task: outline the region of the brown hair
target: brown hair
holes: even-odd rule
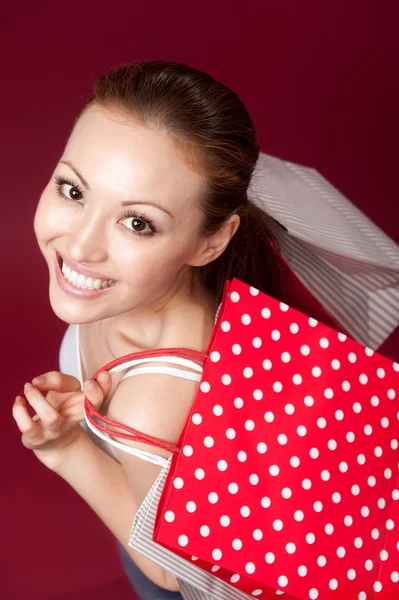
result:
[[[95,81],[93,96],[88,100],[75,119],[74,125],[89,106],[115,107],[149,125],[157,127],[167,132],[179,146],[192,156],[205,175],[206,184],[198,201],[203,217],[200,235],[205,236],[212,234],[236,212],[240,217],[240,225],[224,251],[218,258],[201,267],[193,267],[198,273],[201,283],[215,294],[218,304],[221,300],[225,280],[235,277],[276,298],[281,300],[281,275],[278,243],[273,231],[273,219],[257,206],[248,200],[247,193],[249,184],[259,156],[259,147],[255,127],[244,104],[235,92],[208,74],[185,64],[160,60],[129,63],[114,67]]]

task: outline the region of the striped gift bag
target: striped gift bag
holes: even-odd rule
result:
[[[249,199],[270,214],[275,221],[275,233],[281,246],[285,286],[287,304],[333,327],[336,322],[340,331],[348,333],[354,340],[376,351],[397,328],[399,323],[399,247],[380,229],[314,169],[302,166],[261,153],[251,183]],[[184,600],[242,600],[249,596],[223,581],[153,541],[154,526],[157,509],[170,468],[170,462],[161,471],[135,517],[129,539],[129,545],[176,576],[180,584]],[[276,590],[276,597],[284,592]],[[285,592],[284,597],[289,600],[290,596]]]

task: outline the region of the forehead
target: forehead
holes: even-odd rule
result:
[[[142,195],[150,196],[161,203],[166,201],[170,206],[186,202],[192,205],[201,191],[204,184],[204,177],[194,160],[164,132],[157,130],[118,112],[98,107],[92,107],[82,115],[70,136],[62,158],[71,160],[88,182],[92,189],[97,188],[114,195],[121,201]]]

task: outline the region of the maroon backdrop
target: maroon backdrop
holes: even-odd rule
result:
[[[399,243],[399,218],[397,170],[398,43],[398,10],[396,1],[289,1],[281,3],[264,0],[233,4],[227,1],[137,3],[116,0],[108,4],[60,0],[25,2],[4,5],[0,18],[1,82],[2,235],[1,239],[3,346],[6,369],[2,399],[4,432],[2,438],[3,476],[0,509],[2,514],[0,572],[3,598],[11,600],[23,598],[52,600],[133,598],[115,550],[115,540],[102,522],[64,481],[47,470],[20,442],[20,434],[11,415],[12,403],[26,381],[45,370],[58,369],[59,343],[67,325],[52,314],[48,298],[48,272],[33,235],[33,219],[36,203],[61,153],[74,116],[90,93],[94,77],[113,65],[134,60],[161,59],[181,61],[207,71],[237,91],[247,105],[259,131],[262,151],[318,170]],[[387,354],[398,356],[398,344],[391,339],[386,347]]]

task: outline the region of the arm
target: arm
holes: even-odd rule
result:
[[[53,470],[72,486],[94,511],[124,547],[132,559],[146,576],[156,584],[168,590],[179,591],[177,579],[127,545],[134,517],[137,510],[137,505],[129,488],[127,478],[122,466],[97,446],[83,430],[79,441],[72,447]]]

